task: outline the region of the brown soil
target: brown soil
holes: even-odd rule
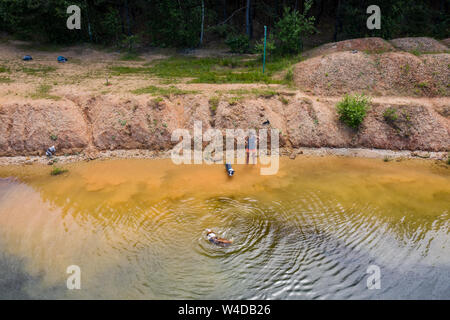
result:
[[[450,48],[450,38],[446,38],[446,39],[441,40],[442,43],[449,48]]]
[[[270,85],[270,89],[278,92],[275,96],[265,97],[249,94],[233,101],[234,94],[227,92],[232,89],[269,88],[259,84],[190,84],[182,81],[174,84],[180,89],[199,90],[199,94],[174,95],[158,99],[149,95],[133,95],[132,90],[152,85],[164,86],[159,79],[145,75],[111,76],[107,70],[108,65],[141,66],[152,60],[167,57],[168,52],[154,52],[143,55],[143,61],[118,61],[119,55],[84,47],[73,47],[57,53],[35,51],[31,63],[20,62],[20,57],[28,53],[10,43],[0,44],[0,66],[7,66],[11,71],[0,74],[12,80],[0,83],[0,156],[42,155],[49,146],[55,145],[59,155],[81,152],[93,158],[101,151],[127,149],[168,150],[175,144],[170,140],[173,129],[181,128],[192,130],[194,120],[201,120],[204,130],[213,127],[223,130],[227,128],[277,128],[281,130],[281,147],[292,148],[308,147],[371,148],[407,150],[450,151],[449,87],[449,53],[418,56],[402,52],[391,52],[391,45],[383,40],[357,39],[336,44],[336,50],[359,50],[356,54],[349,51],[324,53],[296,65],[294,79],[299,89],[288,88],[280,85]],[[372,94],[372,107],[359,131],[354,131],[340,124],[334,107],[344,92],[362,92]],[[397,123],[386,122],[382,114],[387,107],[395,107],[401,115]],[[17,71],[26,68],[39,68],[43,66],[53,66],[57,71],[38,75]],[[36,96],[35,91],[43,84],[51,85],[48,95]],[[220,100],[216,110],[211,110],[209,100],[217,95]],[[61,53],[70,59],[68,63],[58,64],[55,57]],[[362,46],[369,51],[384,52],[379,54],[361,53]],[[204,50],[202,56],[211,54]],[[107,76],[110,85],[105,85]]]
[[[406,38],[401,38],[390,40],[391,44],[400,50],[405,51],[416,51],[422,53],[437,53],[448,52],[448,48],[447,46],[432,38],[422,37],[416,37],[412,38],[408,37]]]
[[[325,55],[337,52],[348,51],[356,50],[371,53],[376,53],[390,51],[395,51],[395,48],[387,41],[381,38],[375,37],[365,38],[346,40],[343,41],[324,44],[318,47],[308,51],[304,55],[305,57],[310,58],[322,55]]]
[[[313,99],[297,94],[283,97],[289,101],[287,105],[280,101],[280,97],[264,98],[248,98],[236,103],[225,100],[221,100],[215,114],[210,111],[207,97],[195,95],[167,98],[160,102],[144,96],[130,99],[107,96],[78,96],[59,102],[42,102],[31,105],[27,103],[15,103],[3,105],[0,110],[0,120],[2,124],[0,131],[0,155],[42,155],[48,146],[55,145],[59,154],[72,153],[78,151],[95,152],[99,150],[131,149],[169,150],[174,144],[170,141],[172,131],[177,128],[192,129],[194,120],[201,120],[204,130],[213,126],[218,129],[235,128],[277,128],[281,130],[280,143],[282,147],[359,147],[401,150],[416,150],[445,151],[450,150],[450,119],[439,114],[436,110],[440,108],[449,108],[446,100],[409,99],[405,102],[393,99],[374,99],[371,109],[359,131],[354,131],[339,123],[334,107],[337,100],[327,98]],[[398,124],[389,123],[383,117],[383,111],[389,107],[395,107],[399,114],[407,114],[407,122],[400,119]]]
[[[450,96],[449,82],[450,76],[450,54],[445,53],[416,56],[410,53],[402,52],[389,52],[378,54],[367,54],[360,51],[356,52],[347,51],[333,53],[323,56],[318,56],[304,61],[296,65],[294,75],[294,81],[299,88],[315,95],[324,95],[333,96],[348,93],[364,93],[376,96],[384,95],[397,96]]]

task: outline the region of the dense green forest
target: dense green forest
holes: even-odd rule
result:
[[[134,48],[142,46],[193,48],[215,41],[224,41],[236,51],[246,51],[249,41],[258,48],[258,42],[263,35],[264,25],[268,26],[271,41],[275,42],[282,38],[281,51],[301,51],[301,38],[332,29],[332,40],[337,41],[345,39],[372,36],[380,36],[387,39],[408,36],[431,36],[437,38],[448,38],[450,21],[449,8],[450,0],[270,0],[162,0],[158,1],[140,0],[0,0],[0,30],[17,38],[37,41],[68,44],[85,42]],[[370,30],[366,29],[367,7],[376,3],[381,9],[381,30]],[[69,15],[66,11],[67,7],[74,4],[81,8],[81,30],[67,30],[66,21]]]

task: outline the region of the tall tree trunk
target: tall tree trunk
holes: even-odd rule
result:
[[[340,0],[338,0],[336,9],[335,24],[335,30],[333,38],[334,38],[334,42],[337,42],[337,39],[339,31],[342,29],[342,23],[340,13]]]
[[[125,11],[126,17],[127,29],[127,33],[129,37],[131,34],[130,20],[129,11],[128,0],[125,0]]]
[[[90,40],[90,42],[93,42],[93,40],[91,26],[89,15],[89,5],[87,1],[88,0],[85,0],[86,9],[88,24],[88,33]]]
[[[246,33],[250,40],[252,37],[252,24],[251,7],[251,0],[247,0],[246,15]]]
[[[326,0],[320,0],[319,3],[320,1],[319,7],[318,5],[319,9],[318,14],[316,14],[316,24],[318,25],[320,22],[320,20],[322,16],[324,8],[324,1]]]
[[[202,15],[201,30],[200,41],[200,45],[204,44],[203,43],[204,26],[204,14],[205,10],[204,5],[204,0],[202,0]]]
[[[223,8],[223,20],[225,21],[227,18],[227,6],[226,8],[227,3],[226,0],[222,0]]]

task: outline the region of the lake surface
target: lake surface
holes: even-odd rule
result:
[[[169,160],[108,160],[59,165],[70,171],[58,176],[50,176],[51,166],[0,166],[0,298],[78,299],[82,298],[177,299],[450,299],[450,168],[432,161],[409,160],[385,162],[381,160],[331,157],[300,157],[295,160],[281,159],[279,173],[273,176],[260,176],[258,166],[235,165],[236,175],[228,179],[222,165],[175,165]],[[75,264],[81,269],[81,290],[68,290],[66,268]],[[234,240],[228,248],[217,247],[205,239],[205,228],[211,228],[221,237]],[[373,264],[380,268],[380,290],[367,289],[368,269]]]

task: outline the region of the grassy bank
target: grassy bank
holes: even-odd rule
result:
[[[141,66],[127,66],[121,65],[111,66],[110,70],[114,76],[133,75],[142,75],[146,74],[155,76],[162,79],[169,80],[165,83],[169,83],[171,79],[184,78],[188,79],[188,83],[245,83],[290,84],[292,80],[290,69],[292,65],[302,60],[301,56],[278,57],[267,61],[264,74],[262,71],[262,62],[260,58],[244,56],[234,57],[214,57],[200,58],[181,56],[175,56],[166,59],[162,59],[147,63],[145,63]],[[276,75],[286,71],[285,77]]]

